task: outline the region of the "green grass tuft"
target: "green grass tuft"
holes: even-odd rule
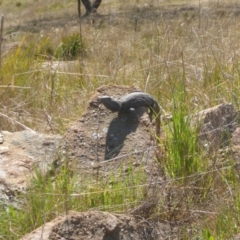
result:
[[[80,182],[77,174],[69,171],[68,167],[62,167],[56,175],[49,175],[45,176],[36,170],[34,177],[30,181],[30,185],[27,193],[20,196],[21,205],[19,209],[12,206],[6,206],[0,205],[0,238],[7,239],[18,239],[24,234],[28,233],[47,222],[62,214],[66,213],[70,210],[74,210],[82,212],[91,209],[97,209],[105,211],[123,212],[128,209],[135,206],[144,198],[146,190],[144,184],[146,181],[146,176],[141,167],[135,172],[131,162],[129,163],[128,172],[123,172],[121,169],[110,176],[108,181],[104,180],[97,182],[92,177],[86,178]]]
[[[187,177],[192,174],[203,170],[203,165],[202,161],[199,147],[198,142],[198,131],[197,127],[193,127],[191,123],[191,116],[188,116],[186,97],[187,94],[183,86],[180,86],[180,89],[177,89],[174,97],[173,98],[172,114],[173,120],[171,124],[166,127],[166,145],[167,151],[166,168],[167,172],[171,177],[185,179],[183,178]]]

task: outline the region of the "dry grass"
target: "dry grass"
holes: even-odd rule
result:
[[[239,75],[237,65],[239,38],[238,24],[239,8],[234,8],[234,2],[227,5],[218,1],[202,4],[194,3],[181,5],[178,1],[171,1],[172,5],[153,1],[148,3],[141,1],[133,1],[128,4],[116,2],[103,4],[99,11],[104,14],[92,24],[82,23],[82,35],[87,47],[86,55],[80,59],[76,67],[66,71],[84,75],[82,77],[78,76],[46,72],[41,69],[41,62],[36,60],[34,50],[20,60],[25,65],[7,69],[8,74],[1,77],[4,85],[11,83],[13,76],[25,72],[38,70],[38,73],[24,74],[24,82],[18,80],[19,76],[15,77],[14,85],[31,86],[32,90],[14,90],[14,94],[4,107],[11,108],[8,102],[21,102],[21,95],[27,95],[23,105],[12,111],[25,111],[36,120],[30,125],[38,130],[45,131],[43,125],[47,124],[46,115],[54,119],[57,114],[62,120],[70,117],[71,121],[79,116],[79,108],[73,109],[71,97],[82,109],[91,93],[100,85],[112,83],[137,85],[156,96],[163,107],[168,111],[176,84],[184,77],[189,96],[189,109],[201,109],[222,102],[233,102],[238,105],[236,94],[239,85],[234,81]],[[14,5],[15,16],[6,14],[6,36],[11,32],[16,33],[12,39],[20,40],[27,35],[23,43],[24,46],[41,47],[44,43],[44,38],[48,37],[54,46],[60,44],[62,37],[79,31],[74,1],[62,3],[58,1],[43,3],[26,1],[20,6]],[[59,91],[65,92],[61,104],[55,99],[66,115],[62,114],[59,108],[53,113],[42,106],[34,109],[35,113],[28,109],[28,103],[33,101],[44,102],[48,91],[52,92],[52,84],[58,85],[58,81],[62,82],[62,88],[54,90],[57,96]],[[38,94],[39,84],[34,91],[32,83],[32,78],[37,78],[35,82],[41,81],[44,94]],[[67,85],[75,81],[79,82],[79,86],[73,86],[74,90],[70,91]],[[7,98],[10,89],[1,88],[1,92]],[[52,104],[52,97],[44,105],[48,107]],[[8,2],[2,5],[8,9],[12,5]],[[58,130],[58,116],[54,122]],[[42,122],[39,129],[38,122]],[[70,109],[66,113],[65,109]],[[180,5],[176,7],[176,3]]]
[[[45,55],[46,43],[54,47],[60,44],[62,37],[79,31],[75,1],[56,1],[26,1],[19,6],[6,0],[1,6],[6,12],[6,35],[17,32],[10,41],[19,40],[23,42],[17,50],[3,58],[4,63],[0,75],[0,85],[13,84],[20,87],[28,87],[30,89],[6,87],[0,87],[0,112],[12,119],[41,132],[63,132],[71,122],[79,118],[93,92],[100,86],[106,84],[136,85],[155,96],[166,112],[172,113],[172,99],[184,88],[185,93],[184,102],[186,114],[190,113],[222,103],[231,102],[239,109],[240,86],[239,81],[240,75],[239,66],[240,44],[240,4],[236,1],[174,1],[111,1],[104,2],[98,11],[103,15],[96,18],[94,23],[88,23],[83,19],[81,35],[85,44],[85,53],[77,59],[74,65],[69,65],[63,70],[55,71],[42,69],[41,64],[46,61]],[[238,176],[232,167],[231,156],[226,156],[226,169],[208,169],[200,174],[191,176],[184,184],[174,180],[169,184],[167,197],[158,208],[154,217],[163,221],[167,220],[183,226],[179,232],[186,238],[198,235],[202,239],[226,239],[239,231],[239,197]],[[8,119],[0,118],[2,129],[13,131],[23,128]],[[52,56],[51,63],[56,60]],[[210,159],[214,156],[206,156]]]

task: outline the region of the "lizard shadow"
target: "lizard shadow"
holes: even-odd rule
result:
[[[136,131],[140,122],[140,119],[142,115],[146,112],[147,112],[147,108],[145,107],[140,107],[132,111],[130,111],[121,116],[116,117],[110,122],[107,133],[106,138],[105,156],[104,159],[107,160],[111,159],[117,156],[120,152],[124,145],[124,142],[128,135]]]

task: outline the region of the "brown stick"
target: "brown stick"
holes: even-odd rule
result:
[[[82,60],[83,47],[82,32],[81,16],[81,0],[78,0],[78,15],[79,27],[80,41],[81,52],[81,56],[80,56]]]
[[[81,4],[80,0],[78,0],[78,17],[80,21],[81,13]]]
[[[2,38],[3,34],[3,29],[4,15],[2,15],[1,17],[1,21],[0,36],[0,69],[1,67],[1,63],[3,62],[1,62],[2,48],[2,42],[3,36]]]

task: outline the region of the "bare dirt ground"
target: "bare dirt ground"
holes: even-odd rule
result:
[[[144,163],[146,172],[151,172],[151,176],[155,176],[159,175],[159,167],[156,163],[156,154],[158,151],[156,141],[154,136],[155,128],[149,119],[146,108],[141,108],[137,109],[130,114],[122,117],[118,117],[117,113],[113,113],[107,109],[98,101],[98,97],[106,95],[118,98],[128,93],[141,90],[134,87],[120,86],[111,85],[100,87],[90,101],[86,111],[82,116],[82,118],[70,127],[64,137],[61,154],[61,161],[67,159],[71,164],[74,169],[85,170],[88,174],[95,173],[99,171],[106,176],[110,173],[117,170],[123,163],[127,170],[130,158],[134,166],[138,167]],[[58,161],[56,165],[60,164]]]

